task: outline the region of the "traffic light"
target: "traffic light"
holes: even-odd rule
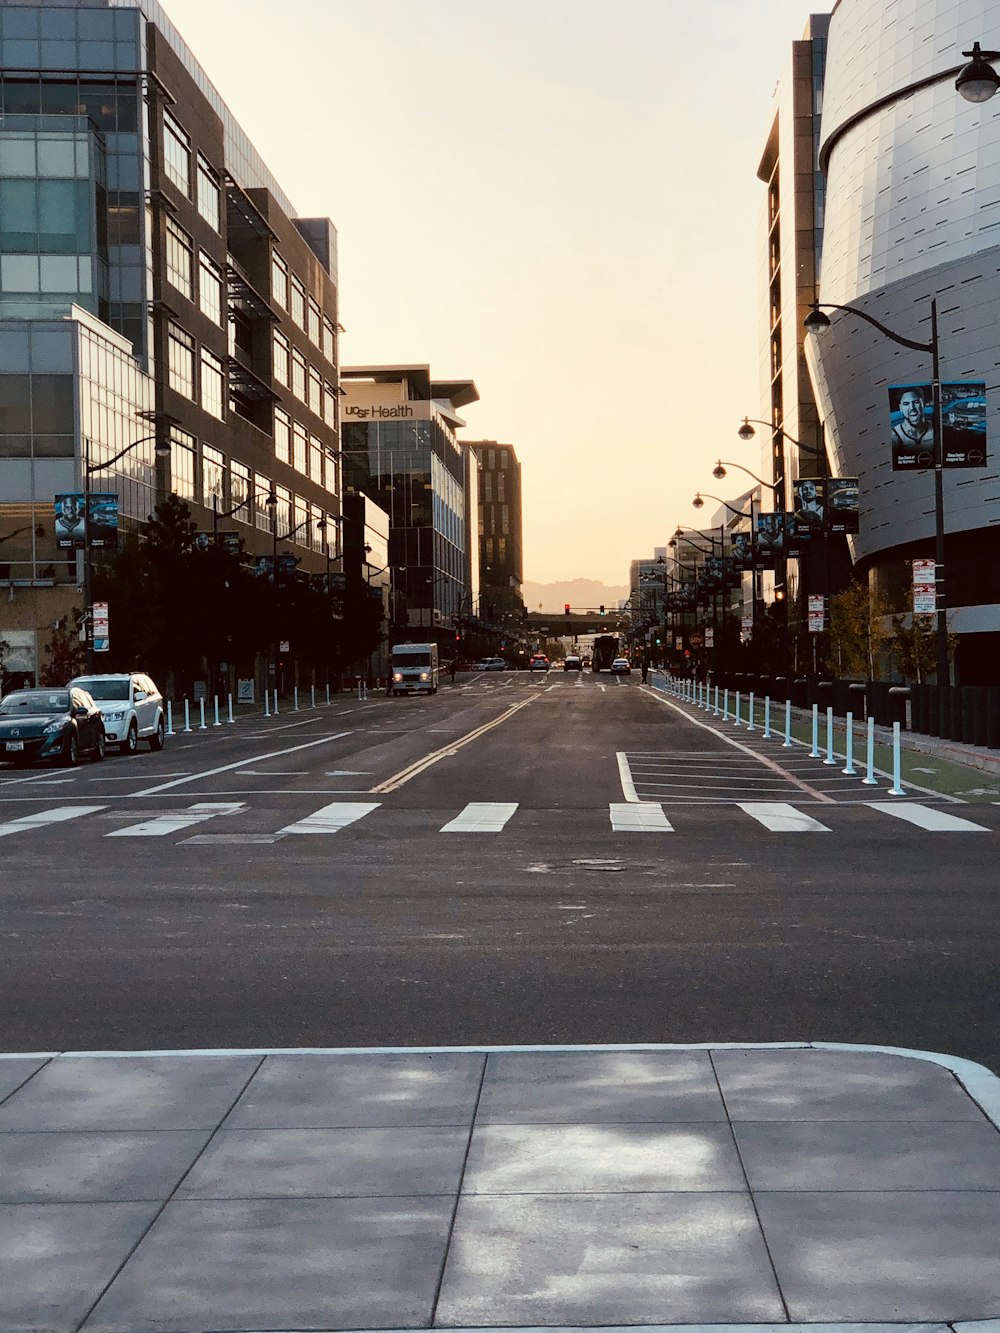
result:
[[[570,604],[567,602],[564,606],[564,614],[568,616],[570,613]]]
[[[601,604],[599,608],[599,614],[604,617],[605,614],[605,605]]]

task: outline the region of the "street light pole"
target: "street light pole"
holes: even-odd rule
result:
[[[808,332],[819,334],[829,328],[831,321],[822,311],[826,308],[851,313],[873,326],[886,337],[899,345],[931,356],[932,370],[932,401],[934,441],[935,507],[935,571],[937,660],[936,673],[938,685],[948,685],[950,681],[946,602],[945,551],[945,526],[943,480],[944,449],[937,300],[933,297],[930,303],[931,338],[929,342],[923,343],[896,333],[866,311],[855,306],[823,302],[814,303],[813,309],[804,322]]]

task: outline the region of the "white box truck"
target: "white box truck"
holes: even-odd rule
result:
[[[391,697],[395,695],[422,692],[433,694],[437,693],[439,682],[438,646],[434,643],[403,643],[391,647],[389,677],[387,693]]]

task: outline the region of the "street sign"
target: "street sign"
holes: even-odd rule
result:
[[[109,651],[109,608],[107,602],[94,602],[92,608],[92,633],[93,649],[96,653]]]
[[[705,630],[704,638],[705,648],[714,648],[714,627],[707,627]]]

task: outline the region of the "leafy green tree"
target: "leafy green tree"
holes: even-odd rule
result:
[[[830,628],[831,662],[841,676],[876,677],[882,650],[888,640],[884,622],[889,610],[882,596],[865,582],[854,580],[841,592],[830,599]]]

